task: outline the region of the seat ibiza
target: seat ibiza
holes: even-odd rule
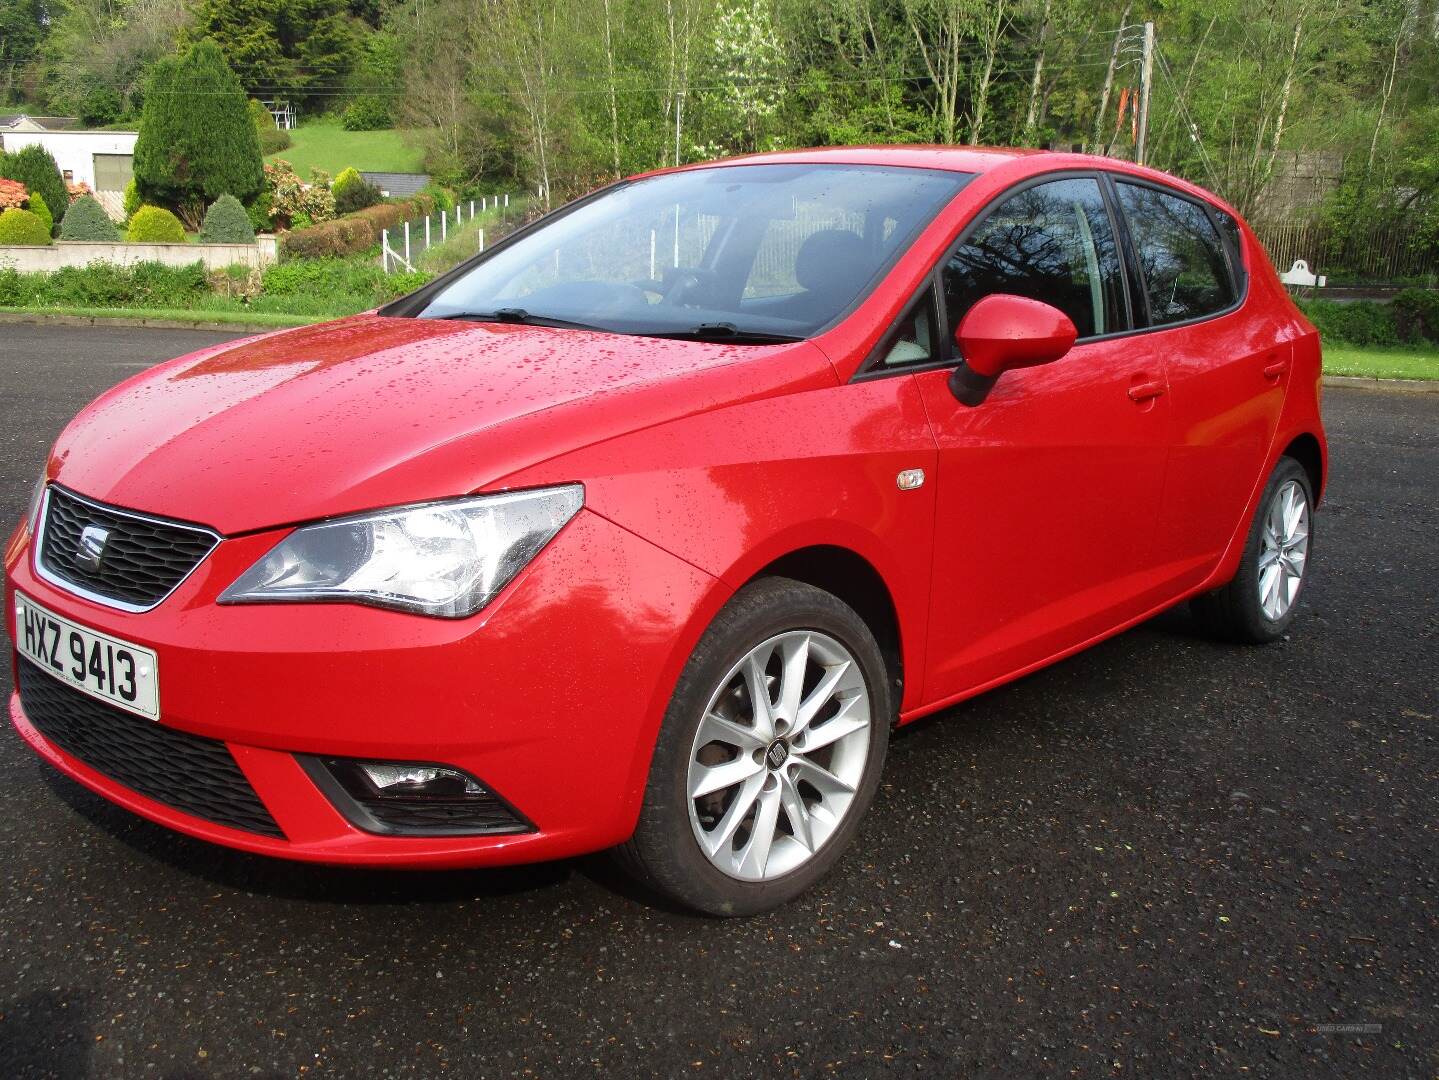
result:
[[[317,862],[390,867],[494,866],[609,849],[656,891],[704,913],[750,914],[789,900],[836,865],[875,795],[892,729],[1057,660],[1185,600],[1213,633],[1257,644],[1280,636],[1296,615],[1326,466],[1317,335],[1288,298],[1250,229],[1219,199],[1179,179],[1116,161],[1073,155],[944,147],[782,152],[623,180],[553,213],[416,293],[371,314],[219,346],[155,367],[102,395],[63,430],[6,556],[6,606],[16,680],[9,711],[18,734],[47,762],[107,798],[169,828],[247,851]]]

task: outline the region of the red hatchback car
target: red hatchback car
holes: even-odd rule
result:
[[[17,691],[9,706],[18,733],[51,764],[116,803],[176,830],[245,850],[295,859],[389,867],[490,866],[614,848],[656,890],[705,913],[750,914],[790,899],[830,869],[853,837],[879,781],[890,729],[1050,663],[1186,599],[1214,632],[1254,643],[1276,638],[1293,619],[1326,468],[1317,335],[1288,299],[1252,232],[1218,199],[1179,179],[1105,158],[956,148],[797,151],[696,166],[622,181],[552,214],[422,290],[375,313],[220,346],[155,367],[101,396],[63,431],[5,561]]]

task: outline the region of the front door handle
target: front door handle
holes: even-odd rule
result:
[[[1128,390],[1129,397],[1136,402],[1142,402],[1154,399],[1162,395],[1165,391],[1164,384],[1160,381],[1147,381],[1131,386]]]
[[[1266,379],[1273,380],[1277,380],[1287,371],[1288,365],[1288,360],[1280,360],[1269,364],[1264,367],[1263,373]]]

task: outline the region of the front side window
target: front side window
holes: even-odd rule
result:
[[[1058,179],[1031,187],[1005,199],[982,220],[944,265],[943,282],[950,327],[957,327],[970,306],[988,294],[1005,293],[1039,300],[1057,307],[1072,319],[1081,339],[1125,329],[1122,279],[1114,235],[1098,182],[1089,177]]]
[[[779,164],[707,168],[646,178],[614,188],[502,248],[433,295],[418,314],[423,317],[571,321],[618,333],[686,336],[804,338],[834,322],[873,287],[923,227],[971,178],[969,174],[927,169],[831,164]]]
[[[1230,306],[1236,298],[1221,240],[1204,208],[1193,201],[1145,186],[1121,182],[1116,184],[1119,200],[1134,244],[1148,302],[1151,325],[1166,325],[1214,314]]]

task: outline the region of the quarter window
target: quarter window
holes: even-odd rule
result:
[[[1166,325],[1214,314],[1230,306],[1236,297],[1220,238],[1205,208],[1191,200],[1143,186],[1122,182],[1116,184],[1120,203],[1134,243],[1148,301],[1151,325]]]
[[[1036,185],[1009,197],[992,210],[944,265],[943,282],[950,327],[956,327],[975,301],[993,293],[1008,293],[1042,301],[1063,310],[1073,321],[1082,339],[1124,329],[1122,280],[1114,236],[1098,182],[1092,178],[1069,178]]]

